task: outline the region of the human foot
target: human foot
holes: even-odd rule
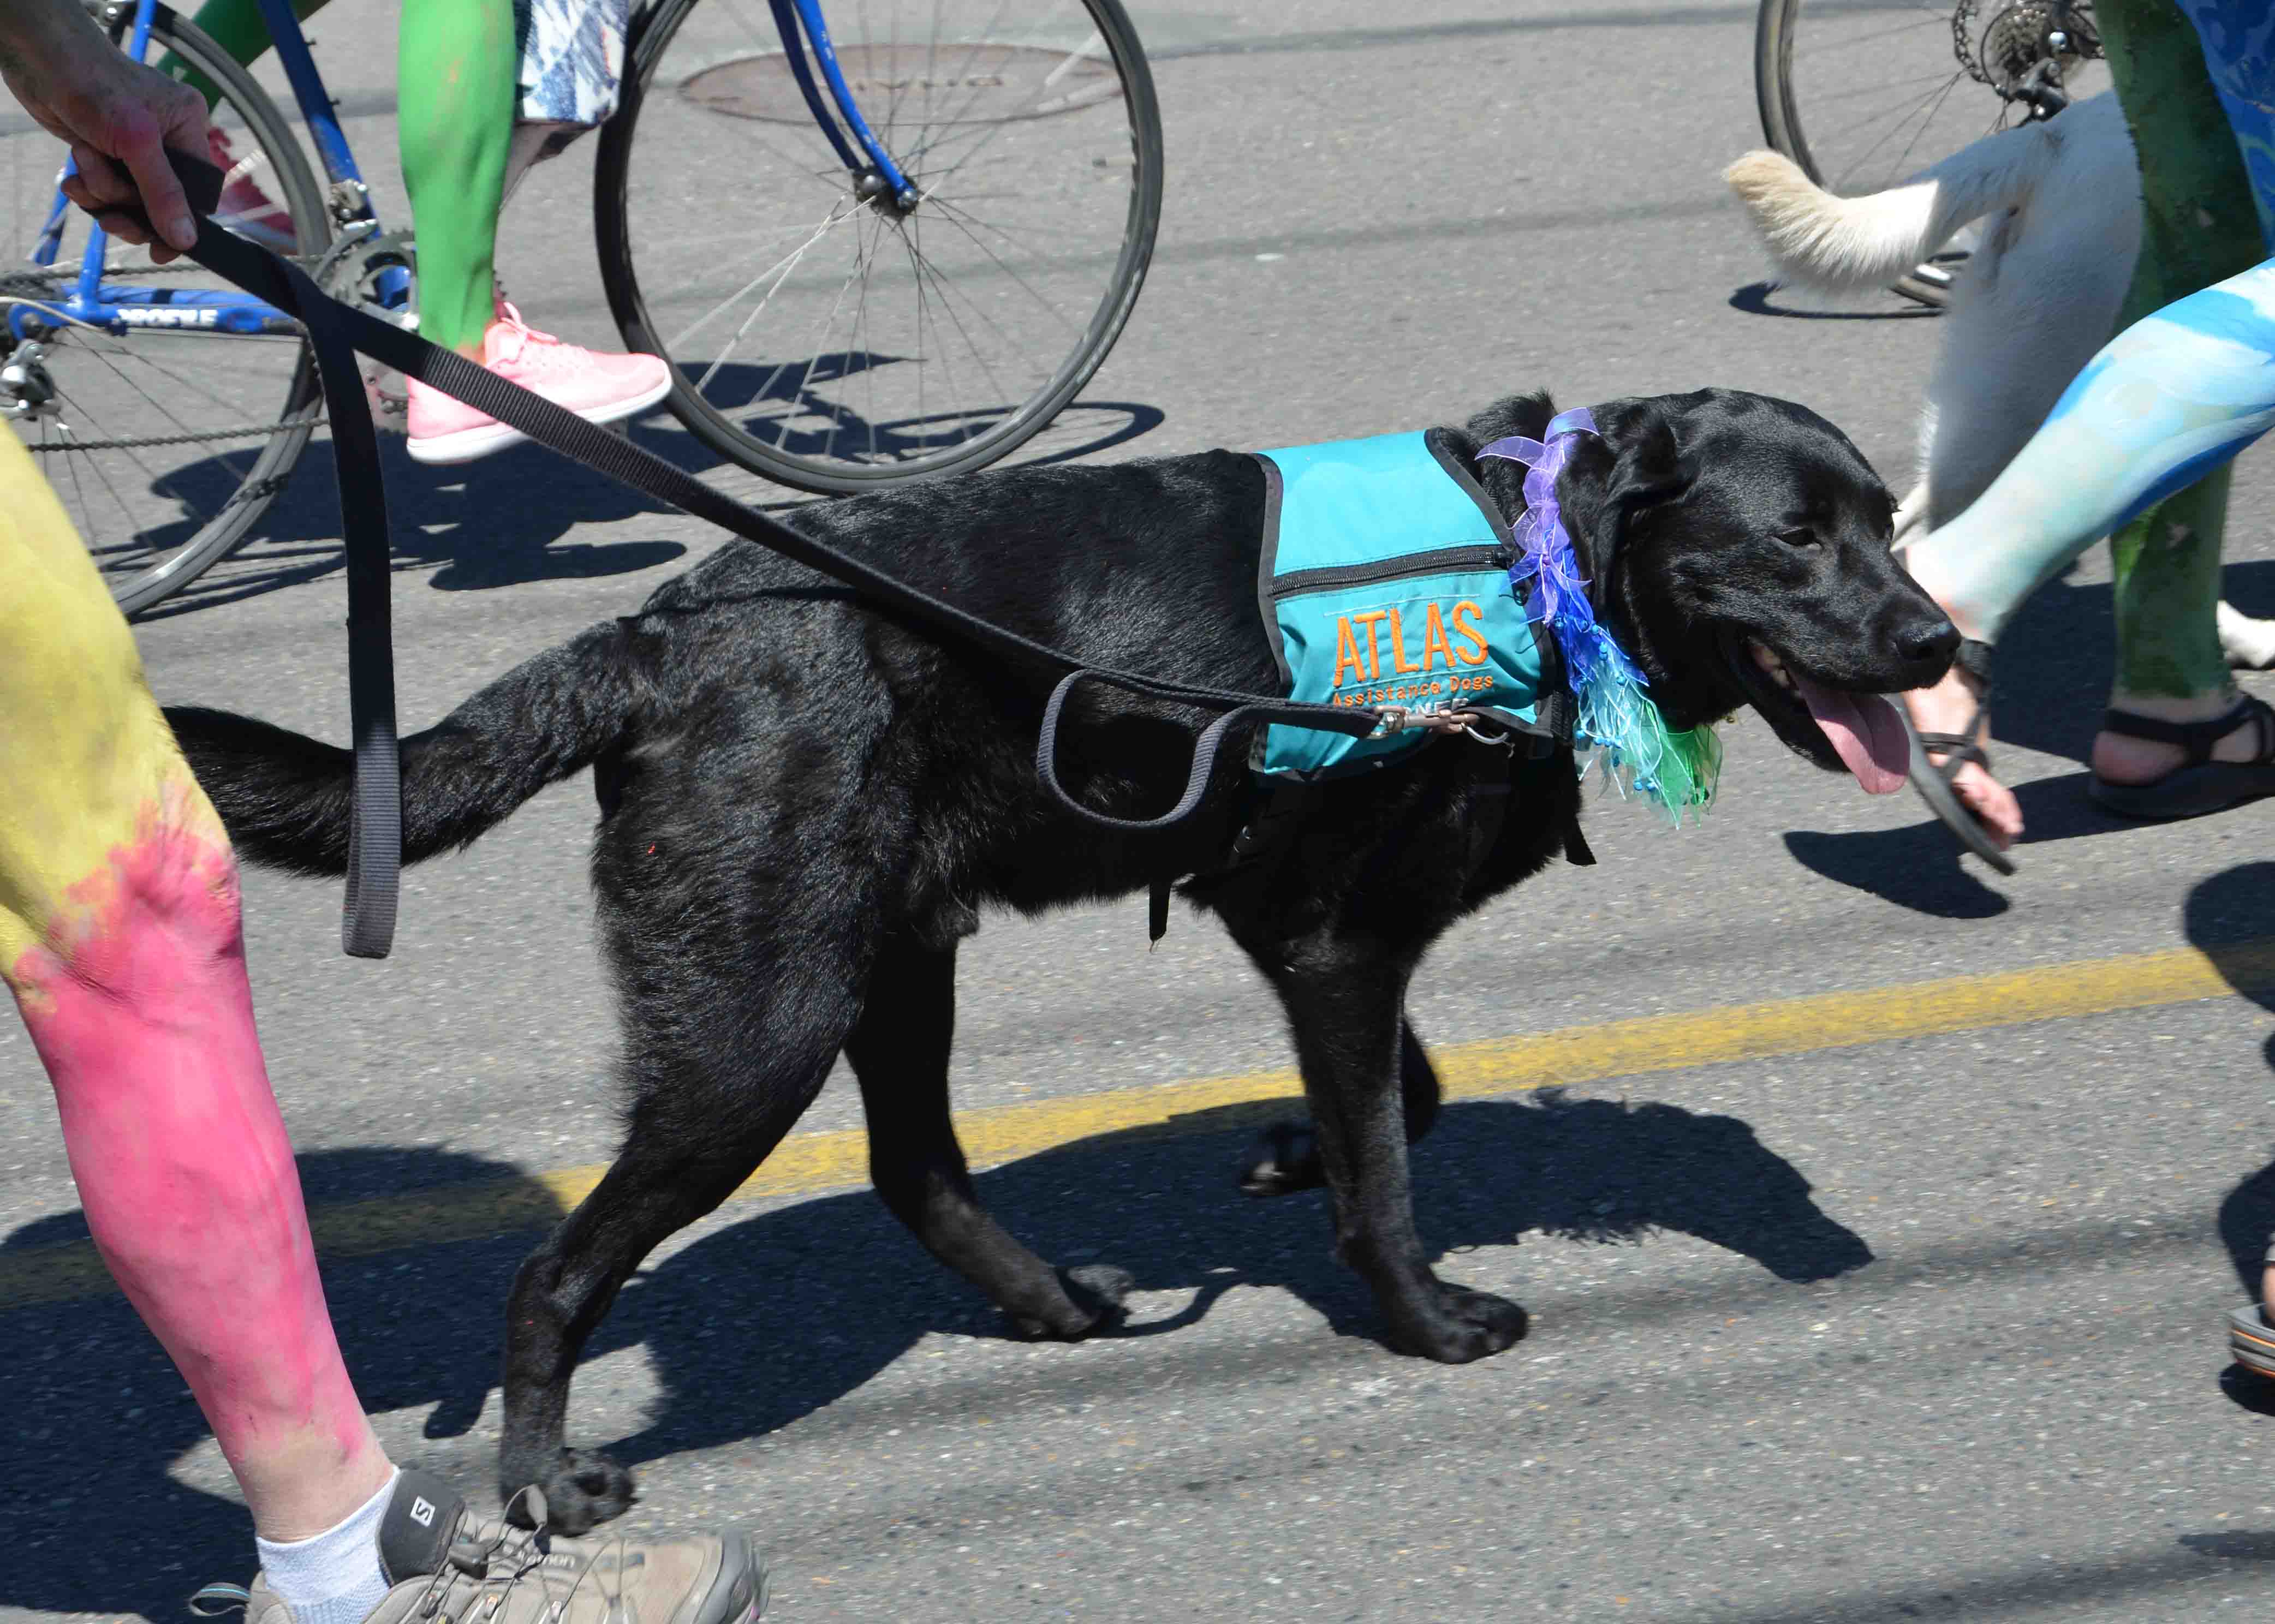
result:
[[[593,352],[527,327],[511,304],[502,304],[498,317],[485,332],[480,362],[487,368],[599,425],[621,420],[658,403],[669,390],[669,364],[656,355]],[[519,431],[414,379],[410,382],[408,412],[409,452],[414,460],[429,465],[472,461],[527,439]]]
[[[745,1536],[735,1531],[641,1543],[606,1537],[574,1539],[548,1532],[542,1495],[523,1491],[537,1528],[525,1531],[503,1520],[477,1522],[457,1493],[433,1474],[406,1470],[400,1475],[375,1535],[382,1575],[390,1587],[366,1617],[367,1624],[413,1624],[426,1619],[478,1619],[494,1624],[749,1624],[762,1614],[767,1598],[767,1570]],[[243,1605],[247,1624],[295,1624],[298,1613],[262,1575],[247,1590],[227,1585],[208,1586],[193,1602],[209,1613],[227,1605]]]
[[[2107,712],[2092,754],[2090,795],[2098,805],[2124,816],[2164,820],[2201,815],[2275,795],[2275,711],[2256,698],[2229,694],[2176,699],[2119,695]]]
[[[2239,707],[2239,696],[2233,692],[2180,699],[2114,693],[2109,707],[2112,714],[2181,727],[2217,722],[2233,715],[2233,721],[2211,746],[2207,760],[2224,763],[2248,763],[2261,757],[2264,743],[2255,725],[2255,714]],[[2105,726],[2095,740],[2090,761],[2094,777],[2112,784],[2140,784],[2155,781],[2189,763],[2188,746],[2176,740],[2135,735]]]
[[[1955,662],[1943,678],[1931,687],[1909,691],[1901,696],[1916,732],[1921,735],[1930,762],[1940,770],[1959,752],[1954,744],[1929,740],[1967,739],[1979,751],[1988,744],[1988,715],[1982,706],[1986,684]],[[1951,789],[1994,847],[2002,851],[2012,846],[2022,830],[2022,811],[2014,796],[1977,761],[1966,759],[1949,774]]]

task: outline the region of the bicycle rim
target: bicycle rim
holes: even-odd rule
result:
[[[1091,378],[1125,324],[1141,286],[1159,215],[1161,162],[1159,117],[1143,55],[1117,0],[835,0],[828,22],[857,104],[913,181],[921,200],[907,214],[865,201],[798,93],[765,0],[666,0],[639,31],[622,109],[603,134],[595,179],[602,268],[612,307],[628,343],[674,362],[673,412],[708,446],[748,469],[800,489],[839,493],[985,465],[1031,441]]]
[[[28,346],[0,340],[11,363],[35,363],[41,377],[28,392],[47,397],[13,418],[13,428],[55,491],[122,608],[132,614],[178,591],[238,544],[289,474],[321,413],[321,386],[304,340],[146,327],[115,334],[64,318],[58,302],[78,277],[88,223],[72,210],[50,273],[26,262],[50,209],[63,148],[42,130],[0,125],[0,239],[14,244],[14,265],[0,276],[0,297],[35,312],[45,331]],[[268,95],[202,33],[162,7],[155,11],[148,60],[170,50],[223,87],[211,120],[230,145],[231,182],[252,184],[288,209],[301,253],[320,253],[330,237],[323,195]],[[228,286],[186,260],[155,267],[146,251],[112,240],[102,275],[107,284],[154,288],[168,298]],[[154,318],[194,322],[195,312],[167,312],[161,302]],[[20,389],[5,404],[26,400]]]
[[[1913,0],[1764,0],[1757,20],[1755,85],[1765,139],[1821,185],[1841,195],[1866,195],[1895,185],[2022,116],[1990,87],[1969,75],[1954,48],[1954,4]],[[1953,269],[1964,257],[1969,240],[1964,233],[1949,252],[1899,281],[1895,290],[1931,306],[1946,302]],[[2064,83],[2073,102],[2099,94],[2111,87],[2105,63],[2075,64]],[[1983,32],[2027,6],[1984,0],[1970,38],[1979,50]]]

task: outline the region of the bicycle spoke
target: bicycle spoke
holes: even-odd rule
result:
[[[669,341],[669,349],[679,350],[694,334],[732,306],[772,275],[775,284],[760,302],[760,310],[806,252],[835,226],[855,211],[841,214],[834,202],[830,213],[799,247],[761,272]]]
[[[995,10],[991,15],[987,23],[979,29],[965,53],[962,63],[950,76],[950,79],[960,79],[969,75],[972,64],[983,45],[991,40],[1009,0],[999,0]],[[918,144],[919,150],[925,146],[932,126],[930,84],[939,82],[935,73],[928,76],[926,103],[927,116],[926,125],[920,129]],[[934,34],[936,42],[938,32],[938,9],[936,4]]]
[[[1005,275],[1029,294],[1036,302],[1070,332],[1079,336],[1082,329],[1071,321],[1023,276],[998,256],[985,242],[956,216],[961,212],[949,206],[945,206],[941,215],[959,230]]]
[[[857,229],[855,266],[842,283],[808,351],[808,376],[811,373],[811,363],[824,353],[821,345],[843,306],[845,293],[860,274],[861,265]],[[785,371],[797,363],[797,356],[785,354],[753,393],[754,400],[771,399],[777,383]]]
[[[829,217],[799,222],[782,200],[805,195],[778,142],[714,135],[700,94],[715,84],[717,109],[800,124],[775,57],[742,79],[704,80],[682,104],[661,89],[737,58],[737,23],[703,27],[708,0],[666,0],[668,25],[642,54],[650,127],[611,161],[608,188],[627,200],[619,279],[639,266],[643,321],[687,381],[675,399],[704,440],[760,471],[840,490],[985,459],[1033,434],[1117,331],[1150,240],[1130,256],[1122,239],[1158,207],[1157,133],[1138,131],[1120,21],[1089,0],[828,0],[846,20],[836,44],[864,114],[918,193],[912,211],[857,195],[846,175],[836,173]],[[692,188],[658,167],[671,155],[707,167],[726,154],[722,188],[692,208]],[[1122,112],[1064,111],[1095,94],[1112,95]],[[1092,162],[1104,141],[1123,155],[1110,175]],[[677,200],[644,215],[643,193]]]
[[[1944,89],[1916,121],[1916,125],[1899,156],[1899,162],[1915,148],[1921,134],[1955,87],[1963,81],[1962,76],[1954,75]],[[1900,125],[1882,136],[1863,153],[1849,162],[1837,184],[1846,185],[1860,167],[1899,132],[1904,127]]]
[[[949,314],[988,377],[991,387],[1001,393],[1001,386],[978,345],[971,341],[969,331],[956,313],[949,294],[949,285],[933,265],[919,254],[917,261],[921,272],[929,276],[936,291],[941,306]],[[1018,347],[986,311],[966,295],[965,301],[978,319],[986,324],[1009,348],[1017,352]]]

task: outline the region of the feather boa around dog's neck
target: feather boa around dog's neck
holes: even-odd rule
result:
[[[1647,691],[1649,682],[1595,612],[1556,496],[1556,481],[1580,435],[1598,433],[1591,412],[1579,409],[1561,413],[1547,425],[1543,441],[1514,435],[1492,442],[1478,454],[1524,465],[1526,510],[1513,527],[1520,555],[1511,571],[1513,583],[1531,585],[1524,601],[1530,619],[1548,628],[1564,661],[1576,705],[1575,741],[1603,764],[1605,779],[1625,794],[1631,789],[1656,804],[1674,827],[1680,827],[1687,812],[1702,818],[1714,796],[1721,761],[1721,745],[1711,724],[1674,732]]]

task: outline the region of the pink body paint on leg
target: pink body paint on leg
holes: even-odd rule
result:
[[[261,1522],[263,1482],[305,1484],[312,1472],[336,1478],[345,1507],[373,1492],[389,1469],[338,1353],[312,1247],[292,1155],[258,1043],[243,955],[236,869],[227,845],[154,810],[141,819],[134,839],[112,849],[107,871],[74,885],[45,945],[24,952],[8,970],[27,1025],[55,1087],[69,1155],[93,1236],[121,1286],[186,1379]],[[301,1530],[262,1528],[275,1538],[315,1531]]]

